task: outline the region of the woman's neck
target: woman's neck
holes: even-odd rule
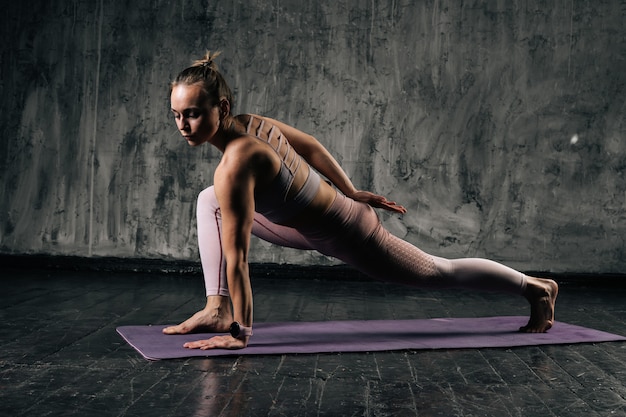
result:
[[[236,117],[228,116],[222,121],[221,126],[219,131],[218,131],[212,144],[221,151],[224,152],[228,144],[234,139],[242,136],[246,134],[246,130],[244,125],[238,121]]]

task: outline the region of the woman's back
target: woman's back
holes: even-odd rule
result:
[[[270,180],[268,184],[255,190],[255,211],[265,216],[272,221],[279,223],[283,223],[296,216],[303,210],[310,205],[317,195],[321,182],[321,178],[295,150],[280,129],[269,121],[259,116],[244,114],[235,117],[238,133],[244,133],[257,139],[266,144],[278,157],[280,161],[280,168],[274,178]]]

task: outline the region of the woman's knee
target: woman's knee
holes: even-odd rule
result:
[[[219,206],[213,186],[210,186],[199,193],[197,200],[198,209],[205,209],[218,208]]]
[[[453,261],[448,259],[436,256],[431,256],[434,263],[435,268],[439,274],[444,277],[450,277],[454,276],[455,272],[455,266]]]

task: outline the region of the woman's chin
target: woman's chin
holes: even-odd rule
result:
[[[185,137],[185,139],[188,144],[189,145],[193,147],[199,146],[202,142],[198,141],[193,137]]]

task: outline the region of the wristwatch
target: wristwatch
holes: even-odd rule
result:
[[[230,327],[230,332],[231,336],[237,339],[242,339],[247,336],[252,336],[253,332],[252,331],[252,327],[247,327],[243,326],[238,322],[233,322]]]

